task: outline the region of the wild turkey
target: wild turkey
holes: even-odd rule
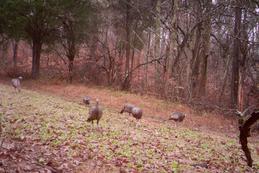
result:
[[[132,112],[133,117],[139,120],[140,118],[141,120],[142,116],[143,112],[141,108],[137,107],[133,107]]]
[[[92,122],[93,125],[95,119],[96,121],[97,119],[97,125],[98,125],[103,113],[102,109],[99,105],[99,101],[97,98],[96,103],[96,105],[92,106],[89,111],[89,116],[87,120],[87,122]]]
[[[120,112],[121,114],[125,112],[129,113],[130,115],[132,112],[132,110],[135,106],[132,104],[126,103],[128,104],[125,104]]]
[[[83,99],[83,102],[87,105],[91,104],[90,103],[91,98],[87,96],[86,95]]]
[[[21,89],[21,82],[20,81],[24,78],[20,76],[20,77],[12,79],[11,81],[12,85],[15,89],[15,92],[17,89],[20,93]]]
[[[180,112],[173,112],[170,117],[169,120],[173,120],[177,122],[182,122],[184,120],[185,116],[185,114]]]
[[[120,113],[121,113],[121,114],[125,112],[129,113],[129,115],[132,114],[134,118],[139,119],[141,119],[142,115],[142,109],[139,108],[133,105],[128,103],[129,104],[125,104],[123,108]]]

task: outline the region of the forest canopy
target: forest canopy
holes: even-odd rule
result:
[[[118,89],[135,91],[143,93],[149,93],[167,99],[189,103],[215,105],[219,107],[226,106],[243,110],[250,105],[255,105],[258,98],[259,28],[259,1],[225,0],[122,0],[37,0],[0,0],[0,45],[1,73],[16,76],[20,73],[25,73],[35,79],[51,73],[52,77],[65,77],[70,84],[74,80],[94,84],[111,86]]]

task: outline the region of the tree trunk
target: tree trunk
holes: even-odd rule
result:
[[[174,74],[175,74],[177,70],[176,71],[176,66],[178,63],[181,56],[181,53],[183,53],[183,49],[185,45],[185,43],[183,45],[183,42],[187,42],[185,41],[187,37],[184,37],[182,42],[180,45],[177,44],[178,36],[177,32],[178,22],[178,16],[179,4],[178,0],[173,0],[172,3],[172,10],[173,8],[171,15],[172,20],[172,24],[170,34],[169,36],[170,40],[170,49],[169,54],[176,56],[174,57],[176,58],[171,57],[171,59],[169,63],[170,72],[169,74],[171,78]],[[177,48],[178,50],[175,49]]]
[[[159,58],[161,54],[161,45],[160,47],[161,39],[160,41],[161,33],[161,23],[160,19],[161,7],[161,0],[158,0],[156,5],[156,9],[158,17],[156,18],[155,29],[155,39],[154,52],[154,56],[155,58]],[[155,62],[155,87],[158,88],[158,92],[161,91],[161,87],[160,86],[161,82],[160,75],[160,71],[158,62]]]
[[[200,84],[199,80],[200,76],[201,58],[201,48],[203,44],[202,41],[202,30],[203,28],[201,20],[203,19],[203,15],[202,12],[203,10],[200,3],[198,1],[194,1],[194,5],[193,3],[195,9],[194,9],[196,13],[195,17],[197,25],[195,32],[195,38],[194,47],[192,51],[192,55],[191,66],[192,70],[191,71],[191,78],[190,95],[190,99],[194,98],[192,97],[197,97],[199,92],[199,84]]]
[[[126,9],[126,29],[125,27],[126,31],[126,54],[125,71],[125,77],[124,77],[125,79],[122,86],[122,90],[129,90],[130,88],[130,78],[129,74],[130,66],[130,43],[131,45],[130,37],[131,33],[130,35],[130,3],[129,5],[130,1],[131,0],[127,0]]]
[[[169,58],[170,60],[171,43],[171,36],[169,36],[169,40],[170,39],[168,44],[166,45],[165,60],[163,66],[163,80],[162,84],[163,84],[162,88],[163,86],[162,91],[163,97],[167,99],[168,97],[167,90],[169,75],[169,70],[168,70],[170,65],[169,62],[170,64]]]
[[[192,98],[197,96],[198,82],[199,74],[200,60],[199,53],[201,41],[201,27],[200,23],[196,30],[196,35],[194,47],[192,55],[191,68],[192,68],[191,73],[191,84],[190,91],[191,95],[191,100]]]
[[[205,21],[203,22],[202,38],[202,48],[200,56],[201,56],[201,61],[200,76],[199,83],[200,81],[199,90],[199,95],[201,96],[205,96],[206,94],[207,73],[207,68],[208,60],[210,49],[210,44],[211,26],[211,18],[210,14],[211,8],[211,1],[208,1],[206,4],[205,11],[202,15],[207,17]]]
[[[240,5],[240,0],[238,0],[236,1],[235,14],[235,19],[234,34],[234,38],[233,53],[232,66],[232,70],[231,89],[231,103],[233,108],[235,108],[237,105],[238,97],[238,93],[239,69],[240,51],[240,46],[241,26],[241,21],[242,11]]]
[[[238,89],[238,110],[242,112],[244,109],[244,69],[245,68],[241,67],[239,69],[239,74]]]
[[[74,40],[70,41],[72,40],[70,40],[68,48],[67,57],[69,61],[68,68],[69,73],[68,76],[68,81],[71,85],[73,78],[73,72],[74,60],[76,53],[76,48]]]
[[[68,68],[69,72],[69,82],[71,85],[73,78],[73,71],[74,59],[70,59],[72,60],[69,60]]]
[[[17,57],[18,47],[19,41],[15,40],[13,42],[13,67],[16,68],[17,66]]]
[[[133,75],[133,71],[132,73],[134,66],[134,59],[135,51],[133,47],[132,51],[131,60],[130,72],[129,77],[130,82],[131,82],[134,76]],[[130,85],[130,83],[128,84]],[[129,87],[130,87],[131,86],[129,86]]]
[[[124,79],[122,83],[122,88],[120,89],[125,90],[129,90],[130,84],[130,79],[128,78],[130,78],[128,74]]]
[[[39,74],[40,70],[40,59],[42,46],[41,42],[37,40],[33,40],[32,51],[32,70],[31,75],[33,79],[37,79],[38,78],[40,73]]]
[[[246,98],[245,100],[246,95],[243,93],[245,93],[244,88],[244,83],[246,68],[246,66],[245,66],[249,49],[248,47],[249,45],[247,30],[247,13],[248,12],[244,11],[242,26],[242,36],[241,34],[242,40],[242,45],[240,45],[241,49],[242,56],[240,56],[239,65],[239,74],[238,91],[238,109],[239,111],[243,111],[246,103],[245,102]]]
[[[202,60],[201,65],[201,74],[200,74],[201,76],[199,82],[200,82],[199,91],[199,96],[205,96],[206,94],[206,90],[207,76],[207,72],[208,56],[210,55],[205,55],[204,57],[203,55],[201,62]]]
[[[231,61],[231,57],[228,57],[226,65],[224,74],[222,80],[223,78],[223,83],[222,88],[219,95],[219,100],[218,98],[219,102],[222,102],[222,100],[225,89],[228,77],[229,71],[229,65]]]
[[[7,52],[8,48],[8,43],[4,42],[1,44],[0,45],[0,68],[4,68],[5,66],[8,62],[8,57],[7,59],[8,55],[7,57],[8,51]]]
[[[123,75],[123,63],[124,51],[122,47],[121,46],[117,49],[119,49],[118,52],[118,66],[117,70],[118,76],[117,78],[119,79],[117,81],[119,85],[123,79],[125,75]]]
[[[150,52],[151,38],[151,32],[148,32],[148,44],[146,56],[146,60],[145,58],[146,63],[149,61]],[[148,64],[145,65],[145,85],[147,89],[148,86]]]

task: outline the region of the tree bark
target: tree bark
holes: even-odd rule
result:
[[[69,60],[69,66],[68,64],[69,74],[69,82],[71,85],[73,78],[73,71],[74,59],[70,59],[72,60]]]
[[[199,82],[200,82],[199,89],[199,95],[201,96],[205,96],[206,94],[207,73],[207,68],[208,60],[210,49],[210,44],[211,26],[211,18],[210,14],[211,6],[211,1],[208,1],[206,4],[205,10],[204,14],[202,14],[204,18],[206,15],[206,20],[202,23],[203,27],[202,34],[202,42],[201,59],[200,77]]]
[[[234,39],[233,52],[232,65],[232,69],[231,88],[231,103],[233,108],[235,108],[237,106],[238,98],[238,93],[239,69],[240,51],[240,45],[241,45],[240,41],[241,33],[241,17],[242,15],[241,4],[240,0],[236,0],[235,14],[235,18],[234,35]]]
[[[68,41],[69,43],[67,55],[66,55],[69,61],[68,68],[69,72],[68,77],[68,81],[71,85],[73,78],[73,72],[74,60],[76,53],[76,48],[74,40],[73,39]]]
[[[243,111],[244,109],[244,69],[243,67],[239,67],[239,74],[238,89],[238,109],[239,111]]]
[[[13,42],[13,67],[16,68],[17,66],[17,55],[18,49],[19,41],[15,40]]]
[[[223,78],[223,83],[222,88],[219,95],[219,100],[218,98],[219,102],[222,102],[223,94],[224,93],[227,81],[228,77],[227,79],[227,75],[229,74],[229,65],[231,61],[231,57],[228,57],[227,62],[225,67],[225,71],[222,80]]]
[[[126,5],[126,24],[125,28],[126,32],[126,54],[125,71],[125,77],[124,81],[122,85],[122,90],[129,90],[130,88],[130,78],[129,74],[130,66],[130,43],[131,45],[130,36],[131,36],[130,31],[130,3],[129,5],[130,1],[131,0],[127,0]]]
[[[246,62],[249,49],[248,47],[249,45],[247,29],[247,11],[244,11],[244,14],[242,20],[243,20],[242,25],[242,33],[241,31],[242,44],[240,45],[241,49],[241,53],[239,63],[239,74],[238,91],[238,109],[239,111],[243,111],[246,103],[245,102],[246,99],[244,98],[246,97],[244,89],[244,84],[246,68]]]
[[[155,59],[159,58],[161,54],[161,45],[160,47],[161,39],[160,41],[161,33],[161,23],[160,19],[161,7],[161,0],[157,0],[156,8],[157,14],[158,15],[155,22],[155,38],[154,51],[154,55]],[[161,90],[160,83],[161,85],[160,72],[159,66],[158,62],[155,62],[155,87],[158,88],[159,93]]]
[[[194,47],[192,55],[191,68],[192,68],[191,73],[191,85],[190,89],[191,94],[191,98],[196,97],[198,92],[197,93],[198,85],[199,72],[200,62],[199,52],[201,41],[201,25],[199,25],[196,30],[196,35]]]
[[[148,32],[148,43],[147,47],[148,45],[147,50],[146,57],[145,58],[145,62],[148,62],[149,60],[150,52],[151,38],[151,32]],[[147,89],[148,86],[148,64],[146,64],[145,67],[145,85]]]
[[[38,78],[40,73],[39,74],[40,68],[40,58],[42,46],[42,43],[38,40],[34,39],[32,45],[33,43],[32,48],[33,46],[32,51],[32,71],[31,75],[33,79],[37,79]]]
[[[201,62],[202,60],[201,65],[201,74],[200,74],[201,76],[199,82],[200,82],[199,91],[199,96],[205,96],[206,94],[206,90],[207,76],[207,72],[208,56],[210,55],[205,55],[204,57],[203,55]]]
[[[196,15],[195,15],[197,26],[195,32],[195,39],[194,46],[192,51],[191,70],[191,80],[190,85],[191,83],[190,90],[190,99],[191,99],[198,96],[199,86],[200,82],[199,81],[200,73],[201,59],[200,52],[202,44],[202,30],[203,28],[201,20],[202,20],[203,16],[202,11],[203,11],[201,5],[198,1],[194,1],[194,5],[193,3],[195,10],[194,8]]]
[[[132,71],[134,67],[134,59],[135,51],[133,47],[131,57],[131,62],[130,71]],[[133,73],[130,73],[129,76],[129,80],[132,81],[133,77]],[[130,83],[129,84],[130,86]]]

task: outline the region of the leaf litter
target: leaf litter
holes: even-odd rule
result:
[[[136,124],[135,120],[127,115],[121,115],[111,109],[105,109],[103,118],[101,119],[100,126],[93,125],[86,122],[88,114],[88,107],[57,97],[38,93],[34,91],[24,90],[20,93],[15,93],[12,88],[5,85],[0,85],[1,106],[0,107],[2,131],[1,138],[3,144],[0,151],[0,172],[12,172],[16,171],[21,172],[98,172],[256,172],[259,166],[258,163],[259,157],[256,151],[256,146],[259,142],[254,142],[249,145],[251,149],[255,163],[253,168],[247,167],[243,154],[236,136],[235,138],[204,132],[194,131],[172,122],[150,122],[150,120],[141,119],[140,126]]]

